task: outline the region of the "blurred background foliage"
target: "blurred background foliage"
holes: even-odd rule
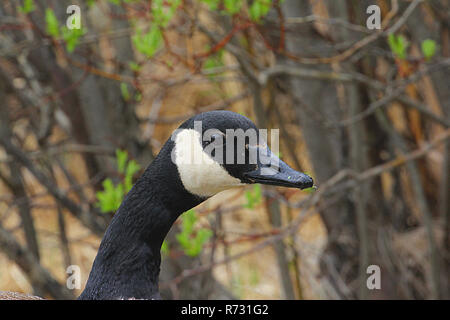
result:
[[[449,180],[450,48],[450,6],[446,0],[149,0],[20,0],[3,0],[0,4],[0,290],[30,292],[50,298],[75,298],[83,289],[69,291],[65,285],[67,266],[79,265],[84,286],[105,227],[134,181],[150,162],[171,133],[184,119],[206,110],[229,109],[251,118],[259,127],[280,129],[280,156],[293,167],[312,175],[320,189],[304,191],[253,186],[223,192],[180,217],[162,246],[163,260],[160,286],[163,298],[212,299],[240,298],[245,299],[407,299],[450,298]],[[376,3],[381,9],[381,29],[366,29],[367,7]],[[381,290],[367,290],[367,266],[378,265],[381,269]],[[74,22],[66,8],[75,4],[81,8],[81,29],[69,29]]]

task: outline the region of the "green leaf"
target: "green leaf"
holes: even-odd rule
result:
[[[262,14],[262,6],[260,1],[254,1],[249,9],[249,13],[251,20],[256,21],[258,21],[260,18]]]
[[[217,10],[220,2],[220,0],[202,0],[202,2],[206,3],[211,11],[213,11]]]
[[[127,101],[130,99],[130,95],[127,84],[123,82],[119,84],[121,85],[120,86],[121,94],[124,100]]]
[[[168,241],[167,239],[163,241],[161,248],[161,253],[166,256],[169,254],[170,249],[169,248]]]
[[[243,3],[242,0],[224,0],[224,4],[225,10],[228,14],[232,15],[238,13],[241,9]]]
[[[140,170],[140,165],[136,161],[132,160],[128,161],[128,153],[124,150],[116,149],[116,159],[119,172],[125,175],[122,182],[115,186],[110,178],[105,179],[102,184],[103,190],[96,193],[97,202],[95,206],[100,207],[102,212],[109,212],[116,211],[120,206],[126,193],[133,187],[133,175]]]
[[[211,230],[202,228],[198,231],[196,235],[192,240],[190,247],[187,250],[187,255],[194,257],[199,255],[203,247],[203,246],[209,239],[212,235],[213,234]]]
[[[142,93],[140,92],[138,92],[136,93],[134,98],[136,102],[140,102],[142,99]]]
[[[183,214],[182,223],[183,231],[187,233],[191,233],[193,229],[193,227],[196,221],[197,220],[195,210],[193,209],[189,209],[191,210],[186,211],[184,215]]]
[[[129,64],[129,66],[133,71],[138,72],[141,70],[141,66],[137,63],[133,61],[130,61]]]
[[[251,274],[250,275],[250,284],[253,286],[255,286],[259,284],[260,282],[260,277],[257,268],[252,267],[250,270]]]
[[[405,37],[401,36],[402,35],[396,36],[395,34],[391,33],[388,37],[388,42],[392,52],[399,58],[401,59],[405,59],[406,57],[406,49],[407,49],[409,45]]]
[[[208,70],[224,66],[223,58],[224,54],[224,50],[221,49],[214,54],[207,58],[203,64],[203,68],[204,70]],[[217,73],[215,74],[211,74],[207,75],[211,78],[214,78],[214,76],[218,75]],[[209,48],[205,49],[209,51]]]
[[[124,195],[123,188],[124,187],[120,184],[115,187],[111,179],[108,178],[103,181],[102,185],[104,190],[102,191],[98,191],[96,194],[98,201],[96,204],[100,209],[103,213],[116,211],[120,206]]]
[[[132,179],[135,173],[137,173],[140,169],[141,168],[139,164],[134,160],[130,160],[128,163],[125,174],[125,180],[124,178],[125,187],[125,191],[128,192],[132,187],[133,186]]]
[[[128,176],[132,176],[136,173],[141,169],[140,165],[134,160],[130,160],[128,163],[126,170],[126,175]]]
[[[75,28],[74,29],[70,29],[65,26],[64,25],[61,29],[63,39],[65,40],[66,44],[66,48],[69,53],[72,53],[75,49],[79,42],[80,37],[84,35],[85,34],[85,30],[83,28],[79,29]]]
[[[118,171],[123,174],[125,173],[125,169],[126,163],[128,159],[128,155],[127,151],[118,149],[116,149],[116,157],[117,161]]]
[[[152,9],[153,23],[160,27],[166,27],[169,23],[175,14],[177,9],[181,5],[181,0],[152,0]]]
[[[314,193],[317,189],[317,187],[309,187],[311,188],[306,188],[302,190],[305,192],[310,193]]]
[[[435,41],[431,39],[425,39],[421,44],[421,49],[423,54],[426,59],[427,60],[431,59],[435,54],[436,52],[437,46]]]
[[[261,202],[262,198],[262,190],[260,185],[256,183],[253,187],[253,190],[245,192],[245,195],[247,202],[243,205],[245,209],[246,208],[250,209],[254,209],[255,206]]]
[[[257,22],[268,13],[272,5],[272,1],[270,0],[255,0],[252,4],[249,9],[249,15],[251,20]]]
[[[48,8],[46,10],[45,20],[46,22],[46,30],[47,34],[51,36],[56,38],[60,36],[59,29],[59,24],[57,19],[52,9]]]
[[[181,246],[186,255],[194,257],[198,255],[201,251],[204,245],[209,239],[213,234],[211,230],[205,228],[201,228],[195,232],[194,227],[197,220],[195,211],[192,209],[183,214],[182,219],[181,231],[176,236],[177,241]]]
[[[22,13],[27,14],[34,11],[35,9],[34,0],[24,0],[23,6],[20,6],[19,9]]]
[[[137,50],[141,53],[145,55],[149,58],[152,57],[161,46],[163,40],[161,31],[158,26],[154,24],[147,33],[143,34],[140,29],[137,30],[135,35],[131,38]]]

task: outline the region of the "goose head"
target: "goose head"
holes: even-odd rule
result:
[[[180,214],[194,207],[217,193],[230,188],[255,183],[297,188],[301,189],[313,186],[312,177],[294,170],[281,160],[268,148],[264,132],[258,130],[253,122],[240,114],[227,111],[213,111],[197,115],[184,122],[172,135],[164,145],[155,159],[147,168],[127,195],[112,220],[102,240],[85,289],[78,299],[114,299],[118,298],[159,299],[158,284],[161,245],[169,230]]]
[[[313,187],[313,179],[306,174],[294,170],[270,150],[267,143],[268,130],[259,130],[251,120],[244,116],[230,111],[212,111],[197,115],[184,122],[179,128],[175,130],[170,139],[172,141],[171,160],[176,166],[182,184],[188,192],[201,198],[208,198],[221,191],[234,187],[254,183],[303,189]],[[277,142],[271,141],[272,145]]]

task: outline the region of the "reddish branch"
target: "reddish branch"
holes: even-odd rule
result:
[[[204,58],[212,55],[216,53],[221,49],[225,47],[226,44],[230,42],[230,41],[236,33],[242,30],[244,30],[254,25],[252,22],[248,21],[243,24],[238,25],[237,23],[230,32],[224,37],[214,46],[209,50],[207,52],[195,55],[194,58]]]
[[[283,13],[281,9],[280,2],[281,1],[277,0],[274,5],[275,9],[276,10],[279,17],[280,25],[280,39],[277,52],[278,51],[280,51],[284,50],[285,46],[285,21]]]

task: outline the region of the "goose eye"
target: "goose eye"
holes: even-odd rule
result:
[[[204,141],[204,147],[208,145],[217,141],[223,141],[225,137],[225,135],[220,133],[214,133],[216,134],[212,134],[209,141]],[[223,140],[220,140],[221,139]]]

